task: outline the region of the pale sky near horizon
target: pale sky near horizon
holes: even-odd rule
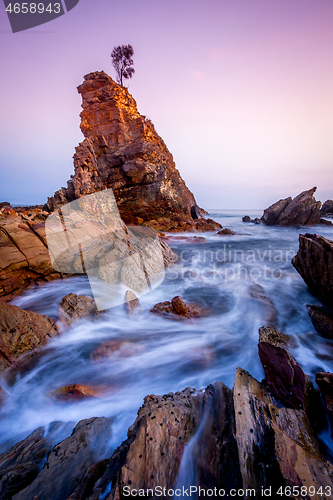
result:
[[[0,200],[18,204],[41,204],[67,181],[74,172],[72,158],[76,146],[84,139],[79,129],[81,101],[76,89],[88,72],[104,70],[114,78],[110,54],[115,45],[131,43],[134,48],[135,75],[128,83],[130,92],[137,101],[139,112],[149,117],[166,143],[184,180],[195,196],[198,204],[206,208],[262,209],[281,198],[298,195],[303,190],[318,186],[316,198],[322,201],[333,198],[333,0],[120,0],[80,0],[79,4],[67,14],[47,24],[16,34],[12,34],[2,1],[0,7],[1,76],[0,109],[1,121]]]

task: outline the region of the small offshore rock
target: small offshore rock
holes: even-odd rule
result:
[[[150,312],[172,319],[190,319],[199,317],[201,314],[198,308],[192,304],[186,305],[180,296],[175,296],[170,303],[170,301],[161,302],[155,305],[150,311]]]

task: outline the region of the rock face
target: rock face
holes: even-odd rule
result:
[[[323,306],[307,305],[307,310],[313,325],[316,331],[325,338],[333,339],[333,311],[330,309]]]
[[[38,498],[38,500],[62,500],[67,498],[75,489],[87,469],[92,466],[95,461],[104,457],[108,449],[108,443],[111,433],[111,420],[104,417],[94,418],[80,421],[76,426],[71,436],[53,447],[49,453],[45,465],[34,481],[26,488],[13,497],[16,500],[25,500],[29,498]]]
[[[327,200],[322,206],[321,211],[321,215],[324,216],[333,216],[333,200]]]
[[[318,372],[316,375],[316,382],[321,392],[328,412],[329,417],[333,425],[333,373]]]
[[[85,137],[84,141],[77,147],[74,157],[75,174],[68,182],[68,187],[60,189],[53,197],[48,199],[47,208],[51,211],[72,200],[107,188],[112,188],[115,196],[121,217],[126,223],[139,224],[146,223],[155,228],[166,227],[183,230],[196,228],[196,223],[193,217],[204,226],[204,221],[198,220],[201,213],[196,204],[193,194],[189,191],[175,166],[172,156],[161,138],[156,132],[153,123],[138,112],[136,102],[126,89],[114,82],[104,71],[91,73],[85,76],[83,84],[77,88],[82,97],[81,129]]]
[[[333,242],[319,235],[306,233],[305,235],[299,235],[299,250],[292,260],[292,264],[299,273],[313,294],[317,296],[328,306],[333,307]]]
[[[45,233],[45,224],[41,221],[34,221],[27,218],[22,218],[12,208],[0,214],[0,300],[9,300],[22,292],[22,290],[32,283],[36,283],[44,282],[64,277],[61,273],[56,272],[52,267],[47,248]]]
[[[1,335],[0,344],[0,372],[11,366],[16,365],[19,356],[24,353],[31,351],[37,347],[46,343],[49,339],[58,335],[58,329],[52,320],[44,315],[29,311],[25,311],[16,306],[3,303],[0,302],[0,331]]]
[[[61,422],[53,422],[49,427],[47,435],[45,435],[45,429],[41,427],[37,429],[25,439],[21,441],[6,452],[0,455],[0,497],[4,499],[9,499],[17,493],[30,485],[37,476],[43,466],[49,452],[55,444],[66,438],[73,428],[73,424],[69,423],[65,425]]]
[[[315,225],[319,223],[321,216],[321,202],[315,200],[313,195],[317,188],[315,187],[311,189],[303,192],[293,199],[290,198],[282,199],[275,203],[265,210],[262,219],[266,225]]]

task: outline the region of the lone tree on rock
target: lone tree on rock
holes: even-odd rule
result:
[[[116,81],[123,87],[123,79],[133,78],[132,77],[135,71],[133,67],[133,61],[132,57],[134,53],[133,47],[130,45],[121,45],[114,48],[111,54],[112,63],[115,69],[116,73]]]

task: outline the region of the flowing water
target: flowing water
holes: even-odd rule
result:
[[[210,217],[240,234],[232,236],[218,236],[212,233],[203,234],[207,242],[189,243],[181,240],[171,245],[179,256],[178,263],[167,271],[164,283],[140,299],[143,311],[141,315],[128,319],[123,306],[113,307],[96,320],[85,320],[50,342],[35,366],[10,385],[2,380],[1,385],[11,396],[2,411],[0,445],[2,451],[40,426],[56,420],[77,422],[82,419],[94,416],[107,416],[113,419],[111,448],[119,445],[126,436],[128,427],[133,422],[145,396],[149,394],[164,394],[181,390],[189,386],[199,389],[220,380],[232,388],[236,369],[239,365],[261,381],[264,375],[257,352],[258,331],[275,313],[268,300],[259,300],[262,293],[255,284],[263,286],[265,295],[271,299],[277,311],[275,315],[278,329],[294,338],[292,353],[304,369],[313,379],[317,371],[333,371],[333,342],[322,338],[314,331],[304,304],[318,304],[290,262],[298,247],[298,234],[308,232],[315,232],[332,239],[333,229],[325,225],[312,228],[272,227],[242,223],[241,218],[244,212],[211,211]],[[12,302],[22,308],[45,314],[57,320],[58,306],[63,296],[69,293],[91,295],[89,283],[85,276],[47,283],[43,286],[31,288]],[[153,315],[148,311],[158,302],[170,299],[179,294],[186,302],[195,304],[205,311],[205,316],[192,323],[173,321]],[[52,390],[71,384],[80,384],[92,387],[97,391],[98,397],[77,402],[54,402],[48,394]],[[108,359],[98,356],[98,347],[105,341],[120,342]],[[250,216],[261,216],[253,211]]]

